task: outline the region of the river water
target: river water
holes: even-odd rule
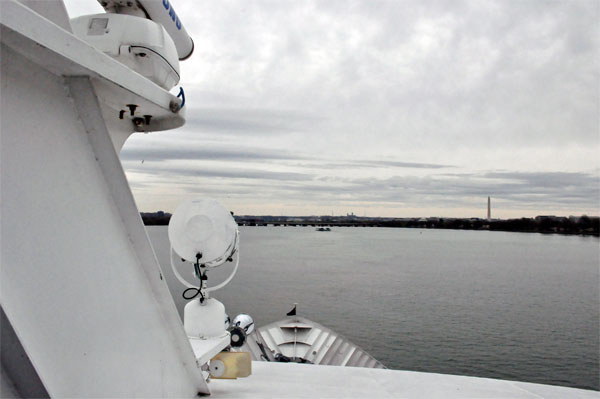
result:
[[[337,331],[367,351],[389,368],[508,379],[600,390],[599,374],[600,250],[598,238],[589,237],[479,231],[366,228],[336,228],[329,232],[318,232],[312,227],[241,227],[241,261],[237,275],[229,285],[213,295],[224,303],[231,318],[240,313],[249,313],[259,326],[284,318],[295,302],[299,303],[298,313]],[[170,268],[167,227],[148,227],[148,232],[181,315],[184,301],[181,297],[182,287],[175,279]],[[232,269],[232,263],[209,272],[209,286],[221,282]],[[193,281],[190,265],[176,259],[175,264]]]

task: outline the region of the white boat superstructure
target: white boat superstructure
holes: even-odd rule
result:
[[[183,110],[173,113],[170,104],[178,99],[164,89],[73,35],[65,8],[61,1],[29,2],[1,1],[0,6],[1,46],[1,184],[1,303],[8,322],[1,327],[13,329],[24,353],[13,356],[29,361],[39,378],[41,388],[54,397],[100,396],[104,397],[161,396],[191,397],[209,390],[181,323],[140,217],[116,151],[129,135],[138,129],[131,118],[150,114],[156,127],[179,126],[184,122]],[[21,364],[5,361],[13,348],[2,344],[3,381],[25,396],[33,379],[21,379]],[[128,110],[128,104],[137,105],[133,116],[127,114],[120,120],[119,110]]]
[[[143,224],[117,154],[130,133],[176,128],[186,122],[183,101],[145,75],[94,47],[74,34],[62,0],[4,0],[0,2],[1,44],[1,206],[1,251],[0,300],[2,307],[2,369],[0,387],[2,397],[193,397],[211,394],[216,397],[509,397],[518,398],[599,397],[597,392],[517,382],[378,369],[253,361],[252,374],[246,379],[226,380],[206,379],[210,360],[229,344],[226,338],[206,339],[186,334]],[[89,21],[91,32],[107,33],[101,16],[99,21]],[[172,4],[165,0],[156,4],[163,6],[175,23]],[[143,58],[140,52],[125,43],[118,48]],[[290,350],[286,342],[279,342],[283,352]]]

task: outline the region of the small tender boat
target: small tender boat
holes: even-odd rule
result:
[[[292,316],[259,328],[247,336],[245,342],[237,350],[250,353],[254,361],[289,362],[356,367],[377,368],[386,368],[383,364],[359,347],[341,335],[328,328],[306,318],[297,316]]]

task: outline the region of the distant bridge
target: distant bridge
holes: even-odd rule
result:
[[[271,221],[267,222],[261,221],[238,221],[238,226],[282,226],[286,227],[289,226],[294,227],[299,226],[304,227],[308,226],[315,227],[379,227],[383,226],[383,224],[372,222],[363,222],[359,221],[355,222],[324,222],[284,221]]]

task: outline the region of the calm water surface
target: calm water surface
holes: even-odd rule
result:
[[[300,314],[332,328],[356,343],[390,368],[518,380],[600,390],[599,373],[599,272],[600,250],[598,238],[589,237],[474,231],[367,228],[337,228],[330,232],[317,232],[311,227],[241,227],[241,264],[234,281],[213,295],[225,304],[228,313],[232,318],[238,313],[250,313],[258,326],[282,319],[297,301]],[[169,246],[166,227],[148,227],[149,234],[180,313],[185,303],[180,294],[184,290],[175,279],[169,265]],[[209,272],[209,286],[223,280],[232,267],[228,265]]]

